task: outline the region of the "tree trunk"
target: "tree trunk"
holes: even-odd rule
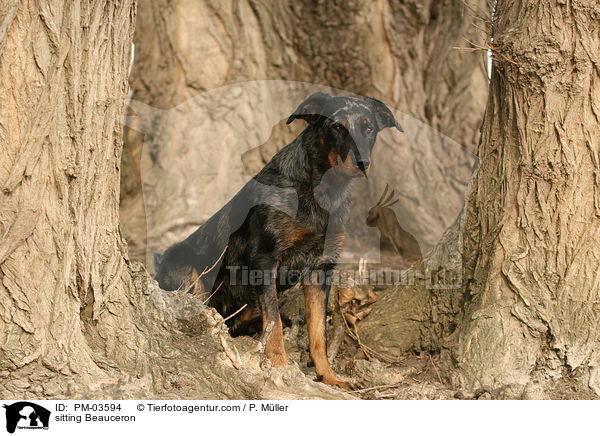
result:
[[[129,264],[118,224],[119,184],[122,143],[121,115],[124,111],[135,14],[135,1],[11,2],[0,6],[0,186],[0,397],[5,398],[41,397],[50,398],[124,398],[158,396],[166,398],[300,398],[307,397],[342,398],[346,395],[306,379],[297,368],[261,371],[259,354],[249,345],[226,337],[223,320],[190,296],[166,295],[155,286],[140,265]]]
[[[379,230],[365,226],[366,214],[388,183],[401,199],[394,209],[402,226],[417,237],[425,253],[434,245],[462,208],[464,191],[470,177],[488,87],[483,53],[456,49],[484,39],[474,24],[474,14],[485,14],[488,1],[371,1],[297,2],[250,0],[234,2],[160,0],[141,4],[137,24],[135,61],[131,80],[133,92],[132,114],[126,138],[121,214],[132,257],[147,260],[152,271],[151,253],[165,248],[188,235],[216,211],[283,146],[303,128],[299,122],[286,127],[285,120],[301,100],[317,90],[350,92],[380,98],[393,108],[407,133],[381,132],[374,156],[373,178],[356,188],[346,260],[356,260],[356,254],[368,252],[371,260],[378,261]]]
[[[577,0],[568,2],[499,0],[496,7],[493,37],[494,57],[490,93],[479,152],[481,162],[467,210],[464,252],[465,266],[465,306],[462,320],[451,344],[453,355],[461,371],[461,383],[470,388],[482,388],[511,397],[540,392],[545,381],[569,374],[579,375],[596,393],[600,393],[599,364],[599,342],[600,204],[599,200],[600,100],[600,6],[596,0]]]
[[[105,355],[120,365],[133,366],[134,352],[124,352],[121,341],[136,340],[125,290],[132,284],[118,225],[119,176],[121,132],[119,121],[128,87],[127,79],[135,14],[132,1],[127,1],[114,5],[42,2],[38,5],[14,1],[4,8],[0,76],[2,81],[0,122],[2,135],[0,179],[2,183],[0,221],[0,307],[2,355],[0,368],[7,381],[1,387],[3,396],[13,395],[30,386],[34,392],[46,385],[50,395],[62,390],[58,382],[37,384],[49,377],[75,377],[89,382],[107,376],[92,357],[92,348],[99,346],[98,339],[104,339]]]

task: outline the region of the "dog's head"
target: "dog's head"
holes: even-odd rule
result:
[[[332,168],[338,175],[346,177],[357,177],[368,172],[371,162],[371,154],[378,132],[387,127],[395,127],[402,132],[403,130],[388,107],[380,101],[373,98],[336,97],[320,92],[314,94],[304,101],[288,119],[287,124],[298,118],[304,119],[312,128],[316,141],[310,141],[309,146],[314,147],[313,153],[317,155],[325,170]]]

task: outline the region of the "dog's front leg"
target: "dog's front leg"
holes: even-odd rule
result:
[[[315,367],[318,378],[327,384],[334,386],[338,386],[349,390],[351,387],[348,382],[341,380],[333,371],[327,358],[326,349],[326,315],[328,296],[330,290],[332,269],[325,269],[325,284],[314,284],[309,281],[303,283],[303,288],[305,300],[305,306],[310,355]]]
[[[261,341],[264,347],[266,357],[270,359],[273,366],[280,366],[288,364],[283,341],[282,323],[278,306],[277,294],[275,274],[276,270],[273,270],[270,280],[264,284],[258,298],[262,317],[262,330]]]

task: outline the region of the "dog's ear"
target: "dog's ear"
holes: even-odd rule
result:
[[[153,256],[155,266],[155,270],[157,270],[159,267],[163,259],[164,254],[154,253]]]
[[[373,109],[375,113],[378,124],[379,130],[389,127],[396,127],[400,132],[404,131],[398,122],[389,108],[382,102],[376,99],[370,97],[366,97],[365,100],[370,104]]]
[[[297,118],[303,119],[310,123],[316,121],[321,116],[325,116],[325,108],[332,98],[332,96],[323,92],[317,92],[309,97],[302,103],[298,107],[288,119],[286,124],[289,124]]]

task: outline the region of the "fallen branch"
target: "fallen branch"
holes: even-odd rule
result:
[[[352,391],[352,392],[357,393],[361,393],[379,389],[387,389],[398,388],[404,382],[400,382],[395,384],[385,385],[376,386],[368,388],[358,389]]]
[[[235,351],[235,353],[232,351],[223,335],[219,335],[221,344],[226,355],[230,360],[235,369],[240,369],[241,365],[241,359],[238,351],[237,348],[233,347]]]
[[[361,349],[365,354],[368,359],[374,357],[387,363],[394,364],[400,363],[402,361],[390,356],[389,356],[384,353],[379,352],[368,346],[363,344],[357,331],[356,324],[353,325],[353,332],[350,328],[346,319],[345,314],[340,308],[346,331],[349,336],[356,341]]]

